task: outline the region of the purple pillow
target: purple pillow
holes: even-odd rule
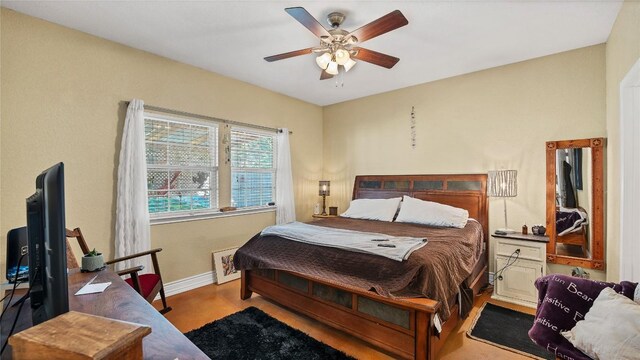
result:
[[[563,359],[589,360],[590,358],[574,347],[560,332],[572,329],[578,320],[582,320],[601,291],[606,287],[609,287],[633,300],[636,283],[624,281],[619,284],[589,280],[565,275],[553,274],[536,279],[535,285],[538,290],[538,304],[534,324],[528,333],[530,338],[538,345],[545,348],[558,358]]]

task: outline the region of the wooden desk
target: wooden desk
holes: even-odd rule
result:
[[[151,334],[144,338],[143,343],[144,359],[210,359],[133,289],[116,274],[109,270],[105,270],[98,273],[81,273],[78,268],[69,271],[68,283],[69,287],[69,304],[70,310],[126,321],[147,325],[152,328]],[[73,295],[97,274],[99,275],[93,282],[113,282],[103,293],[77,296]],[[30,303],[28,299],[24,306],[14,333],[18,332],[32,326]],[[2,319],[0,340],[4,343],[18,308],[9,309]],[[10,353],[11,349],[9,345],[3,357],[11,358]],[[17,294],[14,301],[21,297]]]

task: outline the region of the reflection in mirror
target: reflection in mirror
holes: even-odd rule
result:
[[[547,248],[547,262],[604,270],[604,185],[603,176],[604,154],[604,138],[599,138],[574,140],[554,141],[546,142],[547,196],[547,233],[549,237]]]
[[[591,236],[589,230],[589,218],[592,208],[591,177],[591,148],[572,148],[556,150],[556,240],[556,254],[588,259],[591,258],[591,246],[590,242]]]

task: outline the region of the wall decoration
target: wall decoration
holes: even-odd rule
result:
[[[416,126],[415,113],[414,106],[412,106],[411,115],[410,125],[411,135],[411,145],[412,149],[415,149],[416,145]]]
[[[234,248],[216,252],[213,253],[214,264],[218,285],[232,280],[239,279],[242,273],[236,269],[233,262],[234,255],[238,248]]]

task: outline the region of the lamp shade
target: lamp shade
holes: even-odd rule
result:
[[[320,196],[324,195],[329,196],[330,194],[330,181],[319,181],[319,194]]]
[[[338,49],[335,53],[335,61],[340,65],[344,65],[350,58],[349,52],[343,49]]]
[[[316,58],[316,62],[319,67],[324,70],[325,69],[326,69],[328,65],[331,60],[331,55],[328,53],[324,53]]]
[[[347,72],[357,63],[354,60],[350,59],[348,59],[348,60],[343,66],[346,72]]]
[[[332,62],[329,62],[328,66],[325,71],[329,74],[334,75],[338,75],[338,64],[334,61],[330,61]]]
[[[488,172],[487,195],[491,197],[513,197],[517,196],[517,170],[495,170]]]

